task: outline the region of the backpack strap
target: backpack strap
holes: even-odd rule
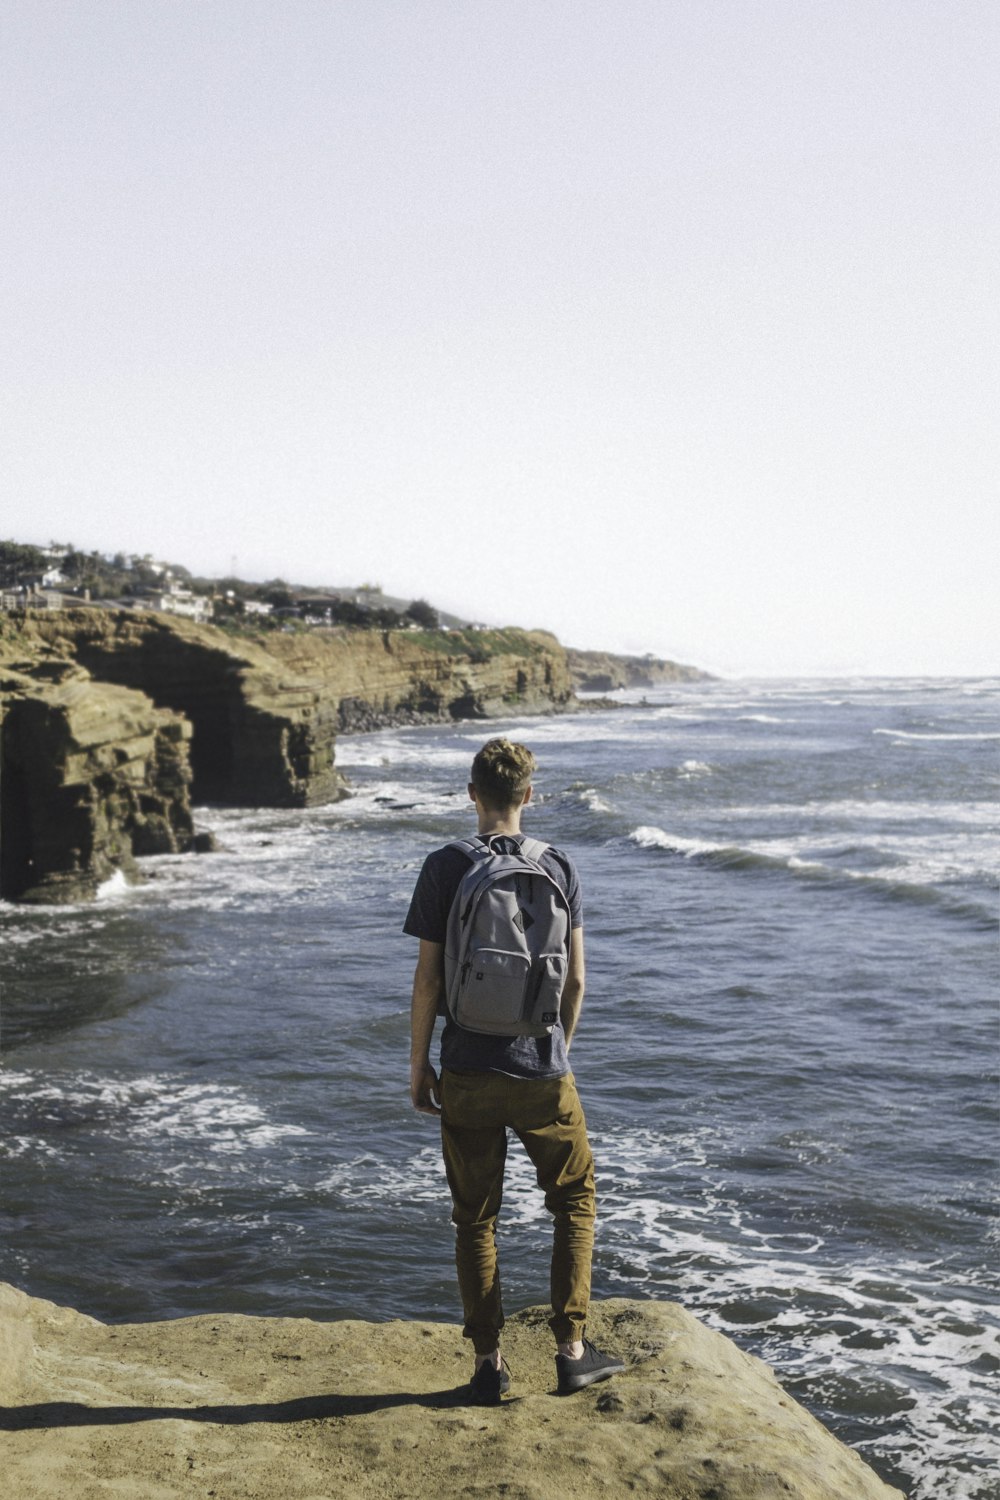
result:
[[[453,841],[446,847],[460,850],[474,861],[490,857],[491,853],[488,836],[479,836]],[[494,836],[515,837],[520,840],[519,847],[519,854],[537,864],[542,856],[550,846],[543,841],[518,834],[519,835],[496,835]]]
[[[490,857],[491,852],[488,846],[478,837],[452,841],[446,848],[459,850],[470,858],[473,862]]]
[[[536,863],[540,861],[541,856],[551,847],[545,842],[529,837],[524,837],[520,850],[522,856]]]

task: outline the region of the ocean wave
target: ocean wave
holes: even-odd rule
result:
[[[1000,732],[992,731],[961,732],[957,731],[940,732],[924,731],[907,731],[896,729],[876,727],[871,730],[872,734],[891,737],[895,739],[909,741],[989,741],[1000,740]]]
[[[655,850],[689,859],[703,861],[724,870],[784,870],[798,877],[836,885],[854,883],[895,899],[941,904],[959,915],[992,920],[992,910],[984,904],[937,888],[952,882],[978,882],[994,887],[995,871],[970,865],[946,854],[940,858],[919,860],[899,854],[896,862],[861,871],[809,857],[794,846],[775,841],[766,847],[738,844],[680,836],[653,825],[642,825],[629,833],[629,841],[641,848]],[[838,841],[837,853],[848,853]],[[883,858],[890,857],[888,851],[880,851]]]
[[[689,759],[682,762],[678,769],[679,775],[684,779],[711,775],[715,770],[710,764],[696,759]]]
[[[601,814],[610,814],[613,810],[611,805],[596,787],[575,783],[569,789],[573,799],[590,811]]]

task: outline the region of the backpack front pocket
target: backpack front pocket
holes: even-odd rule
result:
[[[519,1023],[523,1013],[531,967],[530,959],[523,953],[494,949],[480,949],[469,956],[463,976],[456,1009],[456,1021],[467,1029],[504,1035]]]

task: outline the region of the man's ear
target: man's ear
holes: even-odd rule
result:
[[[533,790],[533,786],[529,783],[524,795],[522,803],[522,806],[526,806],[532,799]]]
[[[468,784],[468,790],[469,798],[472,802],[476,802],[476,790],[474,784],[470,781]]]

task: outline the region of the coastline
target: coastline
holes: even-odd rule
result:
[[[405,726],[494,721],[510,715],[550,716],[611,706],[606,696],[591,704],[575,696],[578,685],[637,686],[703,677],[696,669],[658,660],[569,652],[547,631],[514,629],[316,631],[241,635],[167,615],[124,610],[80,609],[5,617],[0,624],[0,898],[31,904],[70,904],[91,899],[119,870],[136,879],[138,857],[208,850],[209,844],[194,828],[191,803],[267,808],[323,806],[350,795],[336,761],[337,736]]]

